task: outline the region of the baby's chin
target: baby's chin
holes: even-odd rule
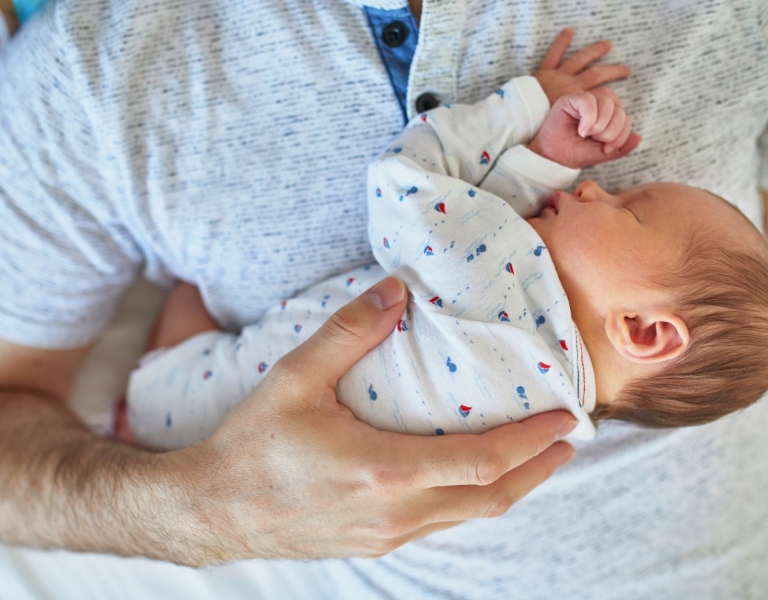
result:
[[[534,229],[545,244],[548,245],[548,240],[550,227],[549,218],[547,213],[551,212],[551,208],[549,211],[545,208],[542,215],[527,219],[527,223]],[[556,215],[552,214],[553,218]]]

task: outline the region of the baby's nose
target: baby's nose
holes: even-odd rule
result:
[[[599,189],[597,185],[594,181],[590,180],[585,180],[579,184],[574,191],[574,195],[578,198],[585,201],[590,201],[594,200],[596,195],[595,192]]]

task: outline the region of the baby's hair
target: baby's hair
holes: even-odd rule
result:
[[[619,419],[650,427],[678,427],[704,424],[751,405],[768,391],[768,245],[764,237],[736,207],[728,203],[748,223],[755,241],[750,247],[720,247],[715,242],[717,233],[699,230],[691,239],[681,265],[657,277],[654,284],[673,292],[676,302],[676,313],[686,322],[690,335],[689,346],[678,358],[670,361],[655,375],[636,380],[625,386],[610,404],[599,406],[593,414],[594,419]]]

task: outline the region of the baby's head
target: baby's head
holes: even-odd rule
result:
[[[594,418],[615,418],[658,428],[703,424],[750,405],[768,390],[768,245],[760,233],[739,210],[717,196],[697,188],[671,183],[651,183],[609,195],[592,181],[585,181],[571,194],[558,191],[539,217],[529,221],[547,245],[570,302],[572,313],[593,360],[597,382],[598,404]]]

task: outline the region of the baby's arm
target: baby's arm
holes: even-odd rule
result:
[[[188,283],[181,283],[175,287],[166,299],[156,320],[147,342],[147,350],[153,350],[173,347],[201,333],[209,331],[224,331],[208,312],[198,288]]]
[[[486,294],[490,280],[507,271],[510,289],[516,285],[515,266],[522,257],[534,252],[539,257],[544,249],[535,233],[501,196],[525,205],[543,202],[552,189],[545,182],[555,181],[564,187],[572,183],[579,171],[561,166],[525,148],[541,125],[549,109],[547,98],[534,77],[520,77],[509,82],[485,100],[474,105],[457,105],[440,107],[412,121],[404,132],[368,170],[369,233],[374,254],[384,269],[404,280],[417,303],[424,308],[475,321],[504,320],[504,299],[497,294]],[[505,178],[497,178],[491,192],[484,189],[488,174],[501,156],[507,157]],[[530,173],[538,172],[537,185],[532,185]]]
[[[476,268],[480,255],[496,269],[514,269],[508,237],[514,220],[538,215],[553,189],[569,187],[579,172],[574,169],[624,157],[638,145],[641,137],[631,132],[631,121],[620,107],[619,98],[601,84],[627,76],[630,70],[624,65],[590,65],[610,50],[608,42],[599,42],[580,51],[562,63],[572,33],[565,29],[557,38],[535,76],[513,79],[484,101],[471,106],[443,106],[413,120],[402,135],[369,170],[369,235],[374,254],[381,265],[404,279],[415,296],[432,300],[449,280],[466,285],[488,275]],[[451,303],[466,303],[469,311],[478,308],[466,292],[463,299],[453,298]],[[444,265],[440,255],[453,255]],[[549,112],[549,101],[555,104]]]

